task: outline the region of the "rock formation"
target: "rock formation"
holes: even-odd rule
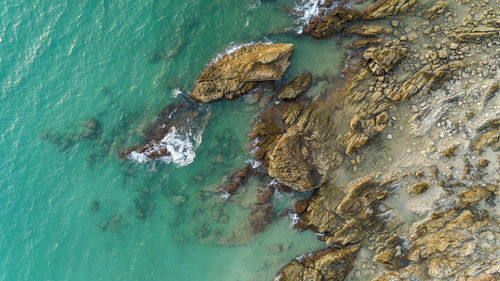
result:
[[[278,43],[265,43],[260,42],[241,47],[234,51],[224,55],[219,59],[207,66],[198,77],[196,85],[190,95],[192,99],[202,102],[208,102],[223,98],[230,99],[234,99],[246,93],[257,86],[257,82],[264,81],[280,80],[282,76],[290,64],[289,59],[294,49],[292,44]]]
[[[354,246],[338,247],[333,246],[323,251],[307,256],[300,257],[286,265],[278,274],[275,280],[278,281],[318,281],[343,280],[348,275],[352,268],[359,246],[355,245]]]
[[[300,94],[304,93],[308,90],[311,85],[312,81],[312,73],[304,73],[295,77],[288,83],[284,87],[279,90],[277,95],[278,99],[284,99],[288,100],[293,99],[300,95]]]
[[[337,7],[332,10],[327,12],[323,15],[318,16],[314,17],[309,21],[309,25],[303,30],[312,36],[317,39],[326,38],[333,36],[332,35],[340,32],[346,23],[354,20],[360,17],[360,13],[355,10],[343,7]]]

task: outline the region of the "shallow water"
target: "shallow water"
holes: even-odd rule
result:
[[[316,76],[335,77],[345,50],[336,38],[321,41],[295,36],[295,18],[288,14],[294,7],[294,1],[204,1],[148,1],[140,4],[135,1],[3,1],[0,5],[0,105],[0,203],[0,280],[270,280],[279,269],[297,255],[321,248],[324,244],[316,239],[313,233],[292,231],[290,218],[275,218],[272,226],[253,237],[244,231],[249,211],[252,207],[256,189],[268,182],[252,182],[229,200],[224,200],[216,190],[225,177],[244,165],[250,157],[250,141],[246,136],[260,104],[250,104],[245,100],[215,102],[207,107],[210,117],[201,137],[200,145],[191,151],[195,156],[192,162],[167,163],[160,161],[142,163],[119,159],[118,150],[141,141],[141,133],[164,106],[184,98],[204,65],[232,44],[260,40],[294,42],[296,49],[286,80],[303,71],[312,71]],[[273,197],[276,212],[292,206],[297,194],[277,195]],[[314,96],[327,86],[319,80],[311,92]],[[87,128],[89,117],[99,122],[97,130]]]

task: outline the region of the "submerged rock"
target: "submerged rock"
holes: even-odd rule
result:
[[[257,82],[262,81],[280,80],[285,71],[290,64],[289,59],[294,49],[293,44],[277,43],[265,43],[260,42],[244,46],[239,48],[234,51],[224,55],[221,58],[210,64],[202,71],[193,90],[190,95],[191,98],[200,102],[208,102],[223,98],[230,99],[236,98],[246,93],[257,86]]]
[[[354,260],[357,252],[360,247],[357,245],[351,245],[353,246],[337,247],[333,246],[323,251],[311,255],[298,257],[297,259],[288,264],[280,271],[275,279],[277,281],[316,281],[339,280],[344,280],[352,269]]]
[[[301,94],[307,91],[311,85],[312,81],[312,73],[304,73],[295,77],[282,88],[279,90],[277,95],[278,99],[285,99],[289,100],[295,98]]]

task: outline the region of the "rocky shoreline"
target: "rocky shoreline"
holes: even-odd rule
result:
[[[229,197],[253,175],[268,176],[280,184],[259,190],[249,223],[255,235],[270,224],[274,215],[270,198],[275,189],[291,189],[298,192],[313,191],[311,197],[298,202],[293,212],[297,217],[296,229],[314,231],[325,244],[325,250],[299,257],[281,269],[274,280],[500,280],[500,212],[497,205],[500,191],[500,23],[499,0],[459,0],[439,1],[391,0],[345,5],[341,2],[318,0],[319,12],[303,30],[316,39],[328,38],[338,33],[357,38],[351,45],[353,51],[342,72],[343,83],[313,100],[306,95],[313,78],[309,72],[298,75],[276,91],[277,99],[263,110],[249,134],[255,141],[255,159],[263,164],[258,172],[249,166],[235,173],[220,191]],[[289,65],[294,48],[292,44],[255,42],[233,50],[207,65],[198,78],[190,96],[193,100],[204,103],[223,98],[232,99],[257,92],[270,81],[280,80]],[[168,155],[168,151],[154,149],[161,138],[174,124],[170,117],[178,108],[171,108],[159,115],[169,117],[152,125],[146,144],[127,150],[124,154],[150,152],[149,159]],[[180,112],[179,120],[197,118],[199,110]]]

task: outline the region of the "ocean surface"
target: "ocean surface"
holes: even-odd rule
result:
[[[257,189],[268,183],[253,180],[236,195],[226,198],[215,191],[231,173],[251,162],[251,140],[246,136],[262,106],[247,96],[234,101],[220,101],[201,106],[193,103],[192,107],[207,112],[208,120],[192,128],[195,133],[171,136],[176,149],[174,160],[141,162],[137,159],[119,159],[119,150],[142,141],[141,134],[162,108],[180,100],[185,102],[197,76],[208,62],[232,46],[257,40],[294,43],[296,49],[284,81],[306,70],[323,79],[315,83],[309,94],[316,95],[324,91],[340,69],[345,50],[338,37],[319,41],[299,35],[303,6],[308,14],[315,11],[311,1],[205,0],[88,1],[3,0],[0,6],[0,280],[271,280],[278,270],[296,256],[325,247],[311,231],[299,232],[292,229],[293,216],[275,217],[271,226],[255,236],[248,231],[248,218]],[[273,199],[275,213],[288,208],[305,195],[275,193]]]

